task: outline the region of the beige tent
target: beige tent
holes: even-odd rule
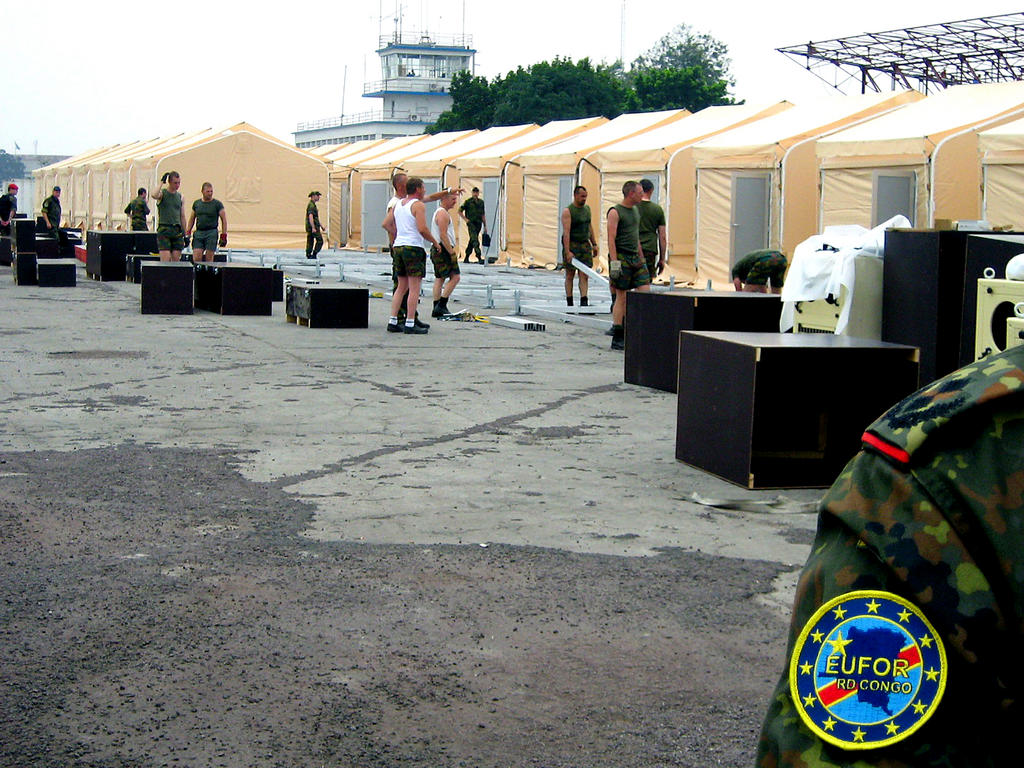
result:
[[[523,169],[523,224],[522,251],[519,255],[509,250],[511,258],[527,264],[555,265],[560,257],[561,210],[572,200],[572,189],[577,183],[596,190],[599,185],[598,170],[586,160],[590,154],[612,143],[681,119],[691,114],[685,110],[625,114],[557,143],[521,155],[517,161]]]
[[[346,174],[348,201],[342,203],[349,217],[347,245],[365,248],[378,248],[387,246],[387,237],[380,225],[385,215],[387,202],[393,193],[390,181],[392,170],[400,167],[408,158],[430,152],[435,152],[444,147],[479,132],[475,130],[468,130],[418,136],[417,141],[393,146],[382,153],[376,153],[376,148],[369,150],[372,156],[364,158],[355,158],[343,161],[348,168],[339,170]],[[434,181],[426,185],[429,193],[439,189],[439,181]]]
[[[948,89],[890,115],[837,133],[817,143],[817,151],[822,189],[820,226],[846,223],[872,227],[899,213],[907,216],[916,226],[929,227],[938,219],[976,220],[981,217],[981,165],[978,158],[978,131],[1007,123],[1024,114],[1024,82],[958,86]]]
[[[232,246],[258,248],[296,248],[304,246],[304,211],[309,191],[327,186],[328,167],[325,161],[242,122],[224,129],[210,129],[194,133],[112,147],[73,158],[54,167],[41,169],[35,174],[45,182],[52,173],[56,179],[67,178],[71,183],[70,222],[86,228],[125,229],[127,222],[123,210],[140,186],[152,190],[159,186],[161,174],[174,169],[182,175],[182,192],[188,209],[193,199],[199,199],[202,182],[213,183],[215,196],[224,203],[228,221],[229,240]]]
[[[751,104],[709,107],[682,119],[606,146],[588,155],[588,161],[601,170],[599,193],[591,196],[591,209],[600,216],[594,222],[603,232],[602,242],[606,246],[606,229],[604,223],[604,212],[621,201],[623,184],[627,181],[648,178],[656,184],[653,199],[661,204],[666,213],[669,269],[661,278],[666,279],[671,275],[684,282],[695,280],[696,172],[693,156],[693,144],[716,134],[780,112],[791,107],[790,103],[784,101],[773,104]]]
[[[522,171],[516,160],[520,155],[559,142],[588,129],[609,122],[603,117],[560,121],[552,121],[532,131],[463,155],[453,160],[445,178],[446,184],[459,187],[468,192],[474,187],[478,187],[485,202],[490,233],[492,237],[492,254],[522,253]],[[459,218],[457,229],[459,242],[467,242],[468,233],[464,222]]]
[[[429,134],[417,134],[390,138],[381,141],[369,140],[366,146],[357,147],[354,152],[345,152],[341,149],[337,149],[327,158],[331,164],[329,186],[331,203],[328,208],[329,231],[333,242],[340,246],[347,246],[354,225],[350,222],[352,209],[350,189],[354,166],[377,157],[414,144],[427,138]],[[356,242],[358,242],[359,225],[355,225],[357,235]]]
[[[827,97],[783,111],[779,114],[721,133],[696,145],[693,150],[697,169],[697,230],[696,253],[699,281],[710,280],[716,288],[726,288],[730,283],[731,265],[749,251],[764,248],[776,248],[791,256],[796,245],[817,231],[818,192],[815,143],[825,135],[923,98],[919,92],[906,91],[893,93]]]
[[[1016,231],[1024,231],[1024,117],[979,133],[979,148],[981,155],[983,185],[983,201],[982,218],[996,226],[1012,227]]]

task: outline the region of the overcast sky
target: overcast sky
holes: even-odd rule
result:
[[[260,3],[229,0],[183,0],[159,3],[100,0],[47,0],[45,12],[26,2],[0,0],[4,76],[0,91],[0,148],[12,152],[51,154],[75,154],[92,148],[246,121],[291,143],[297,123],[374,109],[380,101],[361,98],[364,81],[380,79],[377,34],[394,30],[395,0]],[[817,0],[754,4],[731,2],[684,4],[676,0],[626,0],[625,33],[621,24],[623,0],[590,0],[570,3],[533,0],[494,3],[483,0],[404,0],[403,29],[472,35],[478,75],[489,77],[556,56],[612,62],[623,50],[629,62],[682,21],[727,43],[738,99],[807,102],[832,89],[773,49],[815,40],[1020,11],[1015,3],[901,2],[874,0],[828,5]]]

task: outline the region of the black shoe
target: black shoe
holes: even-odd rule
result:
[[[588,297],[586,296],[581,296],[580,301],[580,305],[581,307],[585,307],[589,306]]]
[[[611,327],[605,331],[605,335],[610,336],[614,336],[615,332],[613,327]]]
[[[316,257],[312,255],[306,255],[306,258],[309,259],[315,259]]]
[[[429,327],[423,324],[411,326],[405,325],[403,328],[403,332],[407,334],[427,334]]]
[[[387,332],[394,333],[399,333],[403,332],[403,326],[397,323],[393,324],[388,323],[387,328]]]
[[[570,306],[574,306],[574,300],[573,296],[566,296],[566,305],[572,307]]]
[[[433,309],[430,317],[437,318],[441,318],[446,312],[444,306],[444,302],[445,301],[441,300],[434,303]]]
[[[425,323],[421,322],[417,316],[414,320],[414,327],[422,329],[429,329],[430,325]]]
[[[615,350],[624,350],[624,337],[612,337],[610,349]]]

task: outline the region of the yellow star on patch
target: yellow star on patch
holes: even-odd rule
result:
[[[820,643],[824,636],[823,632],[816,631],[811,634],[811,636],[816,643]]]
[[[846,656],[845,647],[847,645],[852,641],[848,639],[843,639],[841,630],[838,634],[837,639],[828,641],[832,646],[832,654],[841,654],[845,657]]]
[[[878,614],[878,610],[881,604],[873,599],[866,604],[869,613]]]
[[[923,636],[925,637],[920,638],[920,642],[921,646],[927,648],[931,647],[932,643],[932,639],[928,636]]]
[[[912,706],[913,706],[914,712],[919,715],[925,713],[926,707],[923,703],[919,702],[915,702]]]
[[[852,732],[855,742],[863,742],[866,732],[858,728]]]
[[[847,612],[843,607],[838,607],[833,610],[834,617],[837,619],[844,619]]]
[[[909,621],[911,614],[908,610],[905,609],[898,614],[898,615],[901,622],[905,622]]]
[[[805,708],[809,708],[813,706],[814,702],[814,696],[810,694],[803,698],[803,703]]]
[[[892,735],[896,734],[900,727],[893,722],[889,722],[891,723],[886,724],[886,729],[888,734]]]
[[[831,732],[833,731],[837,721],[830,717],[822,723],[822,727],[827,731]]]
[[[808,675],[812,673],[813,669],[812,665],[806,662],[801,665],[800,669],[802,674]]]
[[[939,672],[933,669],[928,669],[925,673],[929,681],[934,681],[937,679]]]

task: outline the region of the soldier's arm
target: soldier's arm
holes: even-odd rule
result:
[[[609,261],[618,260],[615,237],[616,238],[619,215],[616,210],[613,208],[608,211],[607,218],[608,246],[609,254]]]
[[[572,258],[570,247],[570,237],[571,217],[568,208],[564,208],[561,215],[562,231],[562,240],[563,252],[567,260]]]

